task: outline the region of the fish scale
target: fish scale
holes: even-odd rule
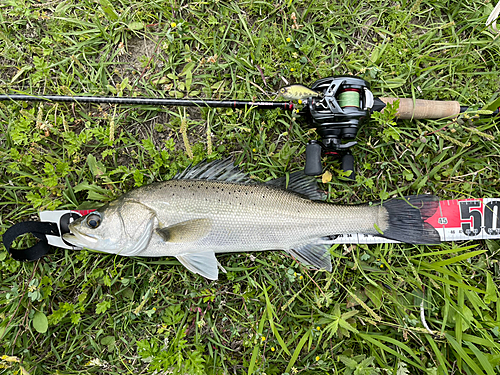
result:
[[[309,238],[317,238],[335,234],[351,233],[357,230],[369,234],[377,234],[374,224],[374,218],[386,216],[386,209],[380,206],[372,207],[365,206],[353,207],[339,206],[308,200],[288,191],[275,189],[262,185],[239,185],[208,181],[182,181],[164,182],[147,189],[149,194],[144,194],[140,188],[128,196],[156,211],[161,226],[169,226],[192,219],[205,218],[212,220],[212,228],[207,236],[188,246],[212,247],[216,253],[237,252],[250,249],[254,251],[274,249],[286,249]],[[186,244],[176,246],[175,253],[186,252]],[[382,231],[386,229],[386,223],[375,221]],[[163,254],[153,254],[146,251],[141,255],[150,256],[160,256]],[[175,203],[168,200],[175,197]],[[252,231],[246,232],[250,226]]]
[[[322,269],[331,270],[331,260],[328,252],[334,235],[353,233],[379,235],[404,242],[417,243],[439,243],[439,236],[433,228],[429,229],[424,223],[424,219],[431,216],[437,207],[436,198],[431,196],[415,196],[386,201],[383,205],[360,205],[354,206],[336,205],[318,201],[321,197],[315,179],[307,176],[300,172],[262,184],[256,183],[226,160],[206,163],[190,168],[172,180],[148,185],[131,191],[100,209],[74,221],[69,226],[71,234],[65,234],[64,239],[76,246],[128,256],[144,256],[151,257],[174,256],[190,270],[211,279],[217,279],[218,275],[216,253],[248,252],[280,249],[288,252],[302,262]]]

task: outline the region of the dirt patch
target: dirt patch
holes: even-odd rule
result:
[[[147,38],[143,38],[133,37],[127,41],[125,46],[123,47],[125,52],[121,57],[127,60],[138,70],[142,70],[143,68],[141,64],[141,58],[145,57],[149,59],[151,58],[157,49],[159,41],[155,39]]]

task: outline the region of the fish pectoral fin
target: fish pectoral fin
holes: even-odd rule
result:
[[[298,260],[303,263],[309,265],[331,272],[332,269],[330,253],[328,251],[332,245],[329,243],[320,243],[322,244],[315,243],[309,244],[302,244],[297,246],[293,249],[286,250],[289,253]]]
[[[176,256],[180,263],[184,265],[187,269],[194,273],[198,274],[210,280],[218,280],[218,262],[213,251],[203,251],[205,252],[183,254]]]
[[[156,231],[164,241],[174,243],[184,243],[196,241],[206,236],[211,229],[212,223],[210,219],[193,219],[162,228],[157,228]]]

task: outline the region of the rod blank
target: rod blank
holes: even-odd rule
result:
[[[254,107],[268,109],[276,109],[293,110],[293,102],[255,101],[222,100],[182,99],[152,98],[136,97],[106,97],[82,96],[40,95],[42,96],[32,95],[15,94],[13,95],[0,95],[0,101],[36,101],[82,103],[96,103],[142,105],[167,106],[190,106],[215,108],[219,107],[226,108],[237,108]]]

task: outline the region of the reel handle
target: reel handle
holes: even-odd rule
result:
[[[381,97],[380,100],[386,104],[390,103],[391,105],[395,100],[400,100],[397,117],[400,119],[437,119],[456,116],[460,114],[460,104],[456,101],[438,101],[418,99],[414,100],[409,98],[403,98]]]
[[[304,169],[304,173],[309,176],[316,176],[322,174],[323,168],[321,162],[321,156],[322,148],[320,144],[314,140],[310,140],[306,146],[306,160]]]
[[[321,156],[323,145],[319,142],[314,140],[310,140],[306,146],[306,160],[305,164],[304,173],[309,176],[317,176],[323,173],[323,167],[321,161]],[[354,181],[356,176],[354,170],[354,156],[348,151],[343,151],[341,155],[341,167],[344,172],[351,171],[351,174],[346,178],[350,180]]]
[[[355,180],[356,176],[354,169],[354,157],[351,153],[347,153],[342,156],[341,163],[343,172],[351,171],[351,174],[345,178],[347,178],[353,181]]]

